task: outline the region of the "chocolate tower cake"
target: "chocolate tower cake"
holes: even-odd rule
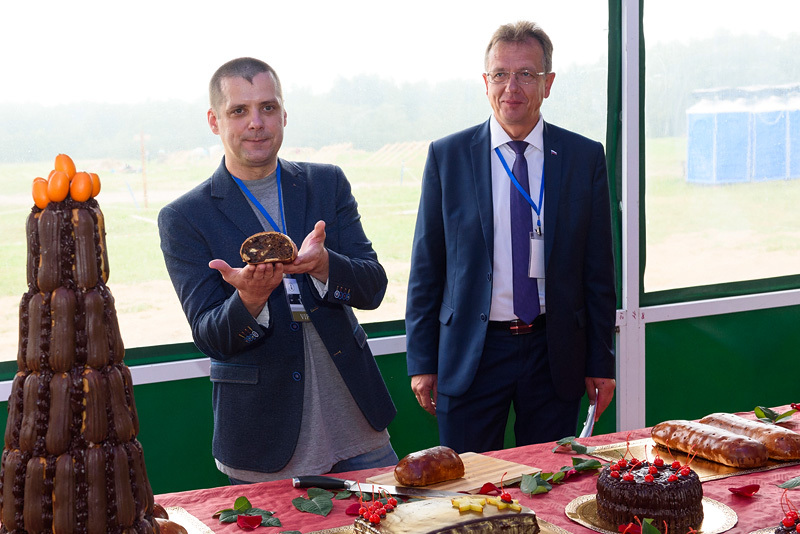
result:
[[[20,303],[20,338],[17,360],[18,370],[12,384],[0,475],[0,533],[158,533],[153,516],[153,494],[146,472],[143,450],[136,438],[139,428],[130,370],[123,363],[124,351],[113,298],[106,285],[109,273],[103,216],[94,197],[79,203],[69,196],[59,201],[50,200],[43,209],[35,205],[27,220],[27,290]]]

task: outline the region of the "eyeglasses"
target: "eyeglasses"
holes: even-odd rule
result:
[[[513,74],[517,84],[532,84],[536,82],[540,76],[547,74],[546,72],[533,72],[526,70],[522,70],[517,72],[497,71],[486,73],[487,79],[491,84],[508,84]]]

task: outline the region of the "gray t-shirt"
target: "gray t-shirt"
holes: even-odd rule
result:
[[[388,430],[377,431],[372,428],[355,402],[317,331],[311,322],[303,322],[305,369],[305,386],[303,412],[297,447],[289,462],[281,471],[270,473],[234,469],[216,461],[219,470],[230,477],[251,482],[258,482],[283,479],[301,475],[326,474],[336,463],[380,448],[389,443]],[[276,223],[282,225],[278,199],[276,173],[262,179],[244,182]],[[266,231],[283,231],[283,228],[272,228],[267,219],[248,197],[250,204]],[[319,295],[324,297],[328,285],[312,278]],[[267,305],[257,321],[262,324],[268,324],[269,318]],[[266,407],[266,409],[280,409],[280,407]]]

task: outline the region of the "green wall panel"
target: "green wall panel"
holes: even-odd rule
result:
[[[695,419],[717,411],[751,411],[756,406],[776,406],[797,402],[800,397],[797,369],[800,357],[800,306],[793,306],[648,324],[646,328],[646,421],[649,426],[668,419]]]

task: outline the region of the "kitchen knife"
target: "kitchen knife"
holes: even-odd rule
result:
[[[299,476],[292,479],[292,485],[296,488],[306,488],[315,487],[323,489],[359,491],[366,494],[373,493],[377,495],[385,492],[393,496],[398,496],[420,498],[449,497],[462,497],[469,493],[429,489],[422,488],[372,484],[323,476]]]
[[[591,436],[593,431],[594,421],[596,410],[596,400],[595,403],[590,404],[588,410],[586,421],[584,423],[583,429],[579,437],[582,438]]]

